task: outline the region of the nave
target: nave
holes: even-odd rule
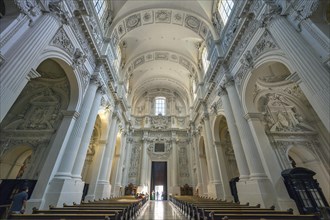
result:
[[[149,201],[145,206],[138,217],[137,216],[137,220],[161,220],[165,219],[182,220],[186,220],[187,218],[181,213],[179,211],[171,202],[167,201]]]

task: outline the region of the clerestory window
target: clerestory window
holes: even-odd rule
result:
[[[232,0],[220,0],[218,6],[218,10],[222,20],[224,24],[224,26],[227,22],[231,12],[234,5],[234,1]]]
[[[166,98],[164,97],[156,97],[155,100],[155,115],[165,115],[166,103]]]
[[[208,59],[208,52],[206,47],[204,47],[202,53],[202,62],[204,70],[205,74],[206,73],[210,64],[210,61]]]
[[[104,14],[106,7],[106,5],[105,0],[93,0],[94,6],[97,14],[99,18],[100,20]]]

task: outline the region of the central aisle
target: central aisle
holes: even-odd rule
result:
[[[149,201],[143,209],[141,213],[138,217],[137,220],[168,220],[166,219],[173,220],[171,219],[180,220],[186,220],[187,218],[183,215],[176,209],[174,205],[167,201]]]

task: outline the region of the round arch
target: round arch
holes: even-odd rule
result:
[[[16,179],[25,161],[28,157],[32,155],[33,151],[33,148],[27,144],[20,144],[18,145],[12,146],[11,148],[0,157],[1,158],[0,167],[1,172],[0,173],[0,178],[3,179]]]
[[[38,58],[33,65],[35,69],[44,61],[48,59],[51,59],[58,63],[62,68],[66,74],[68,80],[70,84],[70,100],[67,111],[68,110],[73,111],[77,111],[79,108],[82,102],[83,96],[83,88],[82,83],[81,76],[79,76],[80,73],[76,70],[74,70],[70,64],[70,63],[74,62],[72,60],[72,56],[71,56],[61,49],[56,47],[50,47],[44,51]]]
[[[287,150],[286,155],[288,160],[290,160],[290,157],[294,162],[296,167],[303,167],[311,170],[315,172],[316,174],[314,177],[317,179],[321,187],[328,202],[330,201],[330,186],[329,188],[330,177],[324,166],[321,161],[316,155],[315,153],[310,150],[310,149],[303,145],[294,144],[296,145],[291,145]]]
[[[258,70],[258,68],[269,63],[278,63],[282,65],[287,69],[290,74],[294,73],[295,71],[287,57],[283,54],[281,50],[276,50],[278,51],[270,51],[264,54],[257,58],[254,62],[254,68],[253,70],[248,72],[246,75],[245,79],[243,80],[242,87],[240,94],[242,98],[242,103],[244,112],[256,112],[256,109],[254,108],[253,101],[251,100],[254,88],[254,84],[257,78],[256,74],[255,74]]]

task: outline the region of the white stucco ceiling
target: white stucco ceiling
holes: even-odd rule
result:
[[[183,1],[175,0],[152,0],[148,1],[134,0],[121,1],[116,0],[112,1],[112,10],[115,16],[112,25],[111,39],[115,45],[122,45],[125,41],[125,47],[122,51],[122,56],[125,60],[125,64],[120,77],[129,76],[130,87],[132,96],[138,96],[151,89],[158,88],[169,89],[183,96],[188,96],[190,89],[190,76],[198,74],[198,65],[200,51],[199,47],[205,40],[207,36],[212,34],[211,16],[214,0],[187,0]],[[133,100],[137,98],[130,97],[129,100]]]

